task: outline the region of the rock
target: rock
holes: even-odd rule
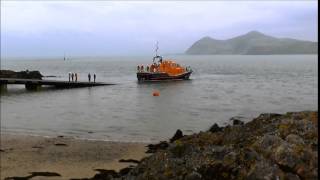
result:
[[[29,71],[29,70],[17,72],[9,70],[0,70],[0,78],[9,78],[26,79],[42,79],[43,75],[38,71]]]
[[[295,174],[290,173],[286,173],[284,176],[284,179],[291,180],[300,180],[299,176]]]
[[[235,152],[231,152],[225,155],[223,161],[224,165],[229,165],[229,166],[235,163],[237,159],[237,154]]]
[[[61,175],[55,172],[31,172],[31,174],[33,177],[38,176],[55,177],[53,176],[57,177],[55,176],[61,176]]]
[[[173,157],[182,157],[186,150],[186,146],[180,143],[180,141],[176,141],[176,143],[172,144],[172,147],[171,145],[169,151],[172,153]]]
[[[281,114],[273,113],[263,113],[261,114],[260,114],[258,118],[259,118],[267,120],[273,119],[279,117],[283,116]]]
[[[163,150],[167,148],[169,145],[166,141],[161,141],[160,143],[156,144],[150,144],[146,147],[148,147],[148,151],[147,149],[146,153],[154,153],[159,150]]]
[[[202,165],[204,166],[200,167],[198,171],[201,175],[202,179],[207,179],[205,180],[214,179],[225,180],[232,179],[233,174],[231,172],[230,174],[231,170],[229,167],[222,165],[224,164],[220,162],[216,162],[208,165]]]
[[[253,145],[254,149],[258,152],[262,153],[263,155],[268,157],[272,154],[274,153],[274,148],[278,147],[280,144],[284,143],[284,140],[277,136],[273,135],[267,135],[269,134],[263,136],[263,137],[258,139]]]
[[[185,180],[201,180],[201,174],[198,173],[193,171],[193,172],[190,173],[186,175]]]
[[[6,180],[28,180],[32,179],[32,178],[37,176],[50,177],[54,177],[61,176],[61,175],[55,172],[31,172],[30,174],[32,175],[21,177],[7,177],[3,179]]]
[[[170,143],[171,143],[183,137],[183,133],[179,128],[171,139],[170,138]]]
[[[94,175],[91,179],[92,180],[109,180],[109,179],[111,180],[113,178],[119,178],[120,176],[116,171],[112,170],[99,169],[95,169],[95,171],[98,171],[98,174]]]
[[[125,167],[127,168],[124,168],[119,171],[119,175],[122,176],[126,175],[134,168]]]
[[[67,144],[63,143],[55,143],[56,146],[67,146]]]
[[[114,178],[112,176],[108,174],[99,173],[95,175],[93,175],[95,176],[89,179],[91,180],[111,180]]]
[[[140,161],[132,159],[120,159],[119,162],[130,163],[137,163],[137,165]]]
[[[253,166],[248,173],[247,177],[244,179],[254,180],[277,179],[282,179],[279,177],[283,177],[284,175],[284,174],[279,168],[277,165],[269,163],[265,160],[261,160],[263,161],[259,161],[254,165]]]
[[[233,125],[244,125],[244,122],[240,120],[236,119],[233,120]]]
[[[219,127],[218,124],[215,123],[215,124],[210,127],[209,132],[213,133],[217,132],[222,131],[223,128]]]
[[[233,119],[233,125],[244,125],[244,122],[243,122],[239,120],[235,119],[234,121]]]
[[[286,137],[286,141],[292,144],[303,145],[305,144],[303,140],[299,135],[294,134],[290,134]]]
[[[231,120],[230,121],[234,122],[233,123],[233,125],[244,125],[244,122],[241,120],[239,120],[243,117],[233,117],[229,119]]]
[[[300,161],[299,155],[293,151],[292,147],[288,144],[287,143],[283,143],[275,149],[274,155],[274,159],[277,163],[284,171],[288,172],[292,172],[294,171],[293,169]]]

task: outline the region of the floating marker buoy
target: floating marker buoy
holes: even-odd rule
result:
[[[160,94],[160,92],[158,91],[153,91],[153,96],[159,96]]]

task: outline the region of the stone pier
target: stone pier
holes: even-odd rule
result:
[[[40,90],[42,86],[53,86],[53,87],[61,89],[62,88],[73,88],[88,87],[99,86],[112,85],[116,85],[112,83],[94,82],[75,82],[63,81],[51,80],[31,79],[24,79],[4,78],[0,78],[0,82],[1,90],[6,90],[7,88],[7,84],[21,84],[26,86],[24,87],[28,90]]]

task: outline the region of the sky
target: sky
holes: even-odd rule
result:
[[[25,1],[1,1],[1,57],[25,57],[48,56],[61,56],[65,53],[69,56],[116,56],[139,55],[150,55],[154,54],[155,45],[158,40],[160,54],[169,54],[182,53],[196,41],[205,36],[209,36],[216,39],[226,39],[241,35],[253,30],[277,37],[286,37],[314,41],[318,41],[318,21],[317,17],[318,9],[317,1],[290,1],[285,1],[153,1]]]

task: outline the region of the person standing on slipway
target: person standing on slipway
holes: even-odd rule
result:
[[[77,72],[76,74],[75,72],[75,82],[77,82],[78,76]]]

